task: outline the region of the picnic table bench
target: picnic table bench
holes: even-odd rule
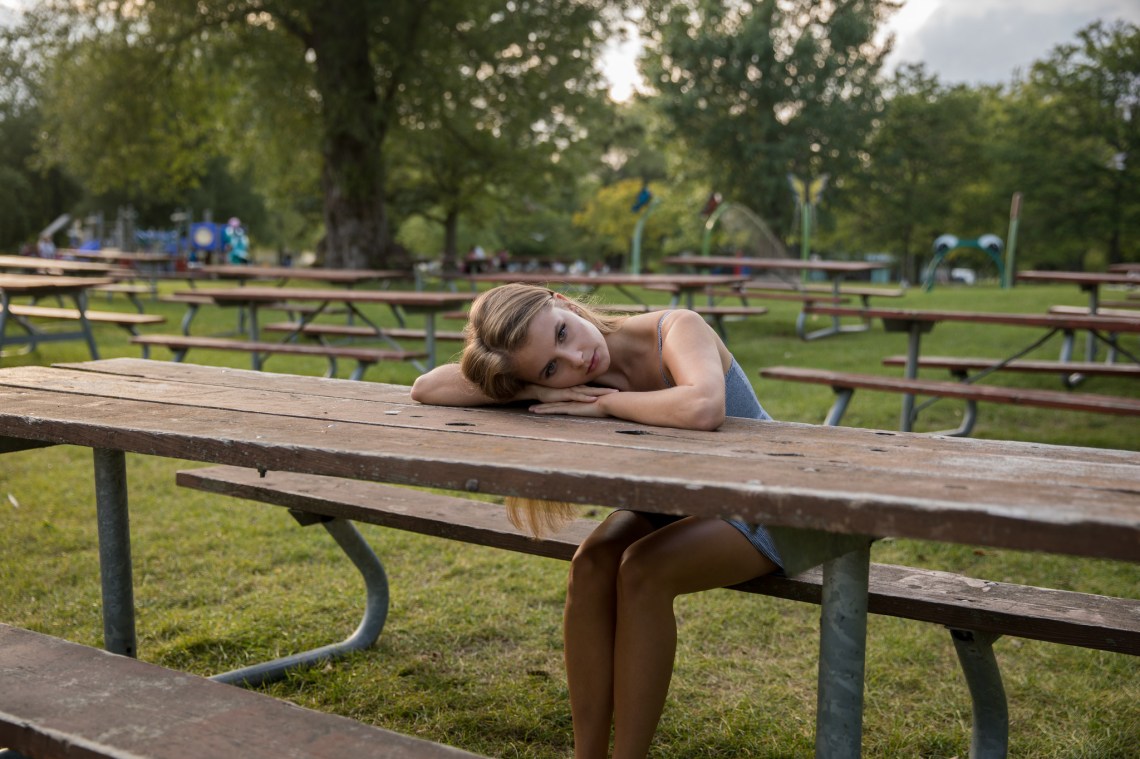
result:
[[[113,311],[94,311],[86,308],[81,314],[80,309],[64,307],[54,307],[25,304],[12,304],[8,312],[13,316],[46,320],[69,321],[77,321],[84,317],[90,322],[96,324],[109,324],[122,328],[132,335],[138,335],[137,328],[141,326],[165,323],[165,316],[154,314],[117,312]]]
[[[252,759],[454,759],[478,755],[369,725],[344,717],[303,708],[267,695],[230,686],[134,659],[0,623],[0,746],[0,755],[13,756],[12,751],[30,759],[183,759],[189,756]]]
[[[305,323],[295,321],[271,323],[263,326],[262,331],[274,332],[299,333],[305,336],[318,337],[330,337],[374,339],[377,335],[374,328],[363,325],[321,323],[313,322]],[[426,339],[426,330],[417,328],[399,327],[386,327],[383,328],[384,334],[395,339]],[[433,333],[436,340],[461,341],[465,339],[462,330],[437,330]]]
[[[1018,359],[998,364],[999,370],[1041,374],[1079,375],[1140,378],[1140,364],[1129,364],[1077,361],[1061,361]],[[970,372],[989,372],[995,369],[995,358],[981,357],[920,356],[917,360],[917,367],[922,368],[946,369],[959,381],[971,378]],[[906,367],[908,360],[906,355],[887,356],[881,361],[884,366]]]
[[[215,676],[225,682],[258,684],[281,677],[293,667],[308,666],[373,644],[386,620],[388,588],[381,561],[348,520],[566,561],[599,522],[581,517],[552,536],[534,538],[511,525],[501,505],[428,491],[332,477],[281,472],[259,474],[256,470],[230,466],[216,466],[178,471],[177,485],[225,496],[284,507],[303,525],[321,523],[359,569],[365,584],[365,614],[354,634],[341,643]],[[869,612],[945,626],[950,632],[973,701],[974,729],[972,744],[988,756],[1003,752],[1008,740],[1008,711],[1000,670],[991,645],[1003,635],[1140,655],[1140,601],[984,580],[941,571],[875,563],[870,566],[868,608]],[[821,602],[822,570],[814,568],[793,576],[766,576],[732,587],[736,591],[816,604]]]
[[[774,366],[759,370],[762,378],[828,385],[837,396],[823,423],[829,426],[839,426],[857,388],[910,395],[927,395],[939,398],[954,398],[966,401],[966,408],[960,427],[939,433],[954,436],[968,436],[976,424],[978,402],[1000,403],[1125,416],[1140,416],[1140,399],[1110,395],[971,384],[958,381],[944,381],[796,367]],[[912,410],[902,423],[903,431],[911,431],[918,412]]]
[[[324,343],[319,344],[237,339],[203,336],[154,334],[132,336],[131,342],[145,347],[158,346],[169,348],[176,362],[182,362],[191,349],[230,351],[248,353],[252,357],[254,370],[261,371],[268,356],[278,354],[321,357],[328,361],[325,377],[336,377],[338,358],[357,361],[351,376],[351,380],[360,380],[368,368],[378,363],[390,361],[412,361],[426,359],[429,354],[425,351],[365,347]]]

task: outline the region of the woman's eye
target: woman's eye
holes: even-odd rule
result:
[[[558,330],[557,339],[560,343],[564,341],[566,337],[566,328],[563,324]]]
[[[555,370],[555,363],[552,361],[545,366],[543,372],[543,378],[549,379],[553,374]]]

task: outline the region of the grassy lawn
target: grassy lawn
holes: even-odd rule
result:
[[[570,757],[570,718],[561,654],[561,610],[566,566],[553,560],[527,557],[362,525],[361,530],[385,563],[393,591],[387,626],[375,648],[264,688],[267,692],[300,704],[497,757]],[[174,488],[174,472],[187,462],[130,455],[128,459],[140,659],[206,675],[341,639],[351,633],[362,613],[362,584],[330,538],[317,528],[299,528],[283,509]],[[784,601],[717,590],[677,601],[680,642],[674,681],[653,757],[811,757],[814,728],[818,608]],[[91,455],[85,448],[55,447],[0,456],[0,621],[98,646],[102,641]],[[1007,638],[996,645],[1010,704],[1012,757],[1140,757],[1140,658]],[[872,616],[868,640],[864,755],[870,757],[966,757],[971,705],[947,631],[932,625]],[[805,343],[794,336],[796,304],[772,300],[767,317],[729,323],[729,346],[756,385],[762,404],[779,420],[820,423],[833,399],[829,388],[758,380],[759,368],[776,364],[895,374],[880,358],[905,352],[905,335],[873,330]],[[1137,598],[1140,565],[888,538],[874,545],[872,560],[959,572],[976,577]],[[983,403],[974,436],[1095,447],[1140,449],[1140,420]],[[1077,287],[1033,286],[1007,291],[981,286],[917,291],[881,303],[887,306],[1042,313],[1051,304],[1086,305]],[[926,354],[1004,356],[1036,340],[1036,330],[944,323],[923,339]],[[844,417],[848,425],[897,430],[900,399],[894,394],[860,392]],[[31,355],[0,359],[0,366],[86,360],[82,343],[48,343]],[[957,427],[961,405],[943,400],[923,414],[918,430]],[[95,327],[103,357],[141,355],[118,328]],[[192,331],[206,335],[234,328],[234,312],[202,309]],[[278,356],[267,363],[269,370],[321,375],[324,361]],[[413,366],[373,366],[366,380],[408,384],[416,377]],[[1080,388],[1089,392],[1136,395],[1135,380],[1093,378]],[[194,362],[249,368],[247,355],[205,351],[189,354]],[[1060,389],[1054,376],[1010,374],[986,382]],[[146,331],[177,332],[183,306],[147,301],[148,312],[166,314],[169,323]],[[1060,351],[1059,338],[1028,357],[1054,359]],[[97,299],[96,308],[131,310],[126,301]],[[459,347],[445,342],[441,356]],[[382,308],[375,318],[393,323]]]

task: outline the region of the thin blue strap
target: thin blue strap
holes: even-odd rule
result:
[[[663,313],[658,322],[657,327],[658,349],[660,370],[666,387],[673,387],[673,383],[670,381],[666,372],[663,357],[663,347],[662,324],[665,318],[671,311],[666,309]]]

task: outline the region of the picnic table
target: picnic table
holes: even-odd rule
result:
[[[26,345],[30,351],[40,342],[82,339],[87,343],[92,359],[100,357],[86,312],[87,306],[87,291],[93,287],[110,284],[115,280],[108,278],[78,277],[64,277],[49,275],[0,274],[0,356],[5,355],[5,345]],[[17,297],[42,298],[69,298],[74,304],[77,315],[78,328],[70,331],[48,332],[36,329],[30,322],[13,313],[14,309],[18,310],[12,300]],[[27,333],[23,336],[8,335],[7,330],[10,325],[18,325]]]
[[[908,338],[904,376],[908,381],[917,378],[920,361],[922,335],[930,331],[939,323],[949,322],[1002,325],[1044,329],[1044,333],[1029,345],[1007,357],[994,359],[984,373],[995,371],[1027,354],[1060,332],[1065,334],[1065,343],[1062,349],[1061,364],[1071,361],[1072,336],[1075,331],[1086,331],[1123,352],[1115,338],[1116,333],[1140,333],[1140,319],[1092,315],[1037,314],[882,308],[859,309],[837,306],[812,304],[807,307],[812,312],[828,315],[861,316],[869,319],[880,318],[887,332],[907,332]],[[914,414],[914,395],[907,393],[903,397],[901,430],[910,430]]]
[[[1060,271],[1024,271],[1017,274],[1017,282],[1075,284],[1088,295],[1087,314],[1094,315],[1100,311],[1100,288],[1106,285],[1140,285],[1140,276],[1133,272],[1119,271],[1104,273]],[[1091,332],[1086,342],[1086,352],[1085,361],[1095,361],[1098,340]]]
[[[0,255],[0,272],[30,272],[51,275],[112,276],[119,278],[128,278],[133,275],[130,270],[110,262],[90,262],[61,259],[50,259],[28,256]]]
[[[473,274],[467,278],[473,282],[500,283],[520,282],[544,285],[572,285],[582,287],[592,292],[603,286],[613,286],[641,306],[646,305],[644,301],[627,288],[668,288],[674,291],[672,304],[693,308],[695,304],[694,296],[710,287],[738,284],[746,280],[746,276],[736,275],[689,274],[684,273],[668,274],[634,274],[612,273],[577,274],[505,272],[503,273]]]
[[[387,290],[377,291],[373,290],[260,287],[247,286],[224,288],[197,288],[193,291],[174,294],[209,300],[215,305],[241,308],[248,314],[247,325],[248,338],[251,343],[261,343],[259,311],[263,307],[305,303],[316,305],[296,322],[296,328],[284,337],[283,342],[288,342],[303,334],[305,326],[332,307],[345,307],[354,321],[358,319],[373,330],[373,336],[399,349],[399,342],[388,335],[383,327],[377,324],[360,310],[360,306],[367,304],[382,304],[392,309],[401,327],[405,326],[404,313],[424,316],[423,338],[427,355],[427,369],[434,367],[436,360],[436,330],[435,317],[439,314],[464,307],[477,295],[472,293],[438,292]],[[253,355],[253,369],[260,369],[259,353],[255,351]]]
[[[195,270],[212,277],[224,280],[235,280],[241,283],[260,280],[278,280],[281,285],[293,280],[322,282],[332,285],[342,285],[350,288],[360,284],[411,278],[411,273],[399,270],[345,269],[227,264],[225,265],[202,265]]]
[[[104,639],[107,650],[134,656],[136,644],[125,456],[126,452],[284,472],[295,472],[480,493],[559,499],[654,512],[734,517],[769,525],[791,574],[823,564],[816,756],[855,757],[860,755],[869,561],[872,536],[892,536],[1140,562],[1140,453],[731,419],[715,432],[664,430],[620,420],[535,416],[517,409],[432,407],[411,403],[407,387],[248,372],[129,359],[0,370],[0,452],[69,443],[93,448],[103,596]]]
[[[666,265],[689,268],[730,268],[749,272],[746,276],[751,278],[754,272],[773,272],[780,273],[817,271],[826,274],[831,284],[831,296],[837,301],[843,296],[842,283],[851,274],[864,274],[888,268],[888,264],[862,261],[799,260],[795,259],[724,256],[700,256],[688,255],[668,257],[663,260]],[[842,325],[839,316],[833,316],[831,326],[810,332],[805,329],[806,306],[814,301],[805,300],[805,309],[801,311],[801,317],[797,322],[797,331],[803,340],[812,340],[848,332],[861,332],[869,329],[869,323],[864,321],[856,325]]]

